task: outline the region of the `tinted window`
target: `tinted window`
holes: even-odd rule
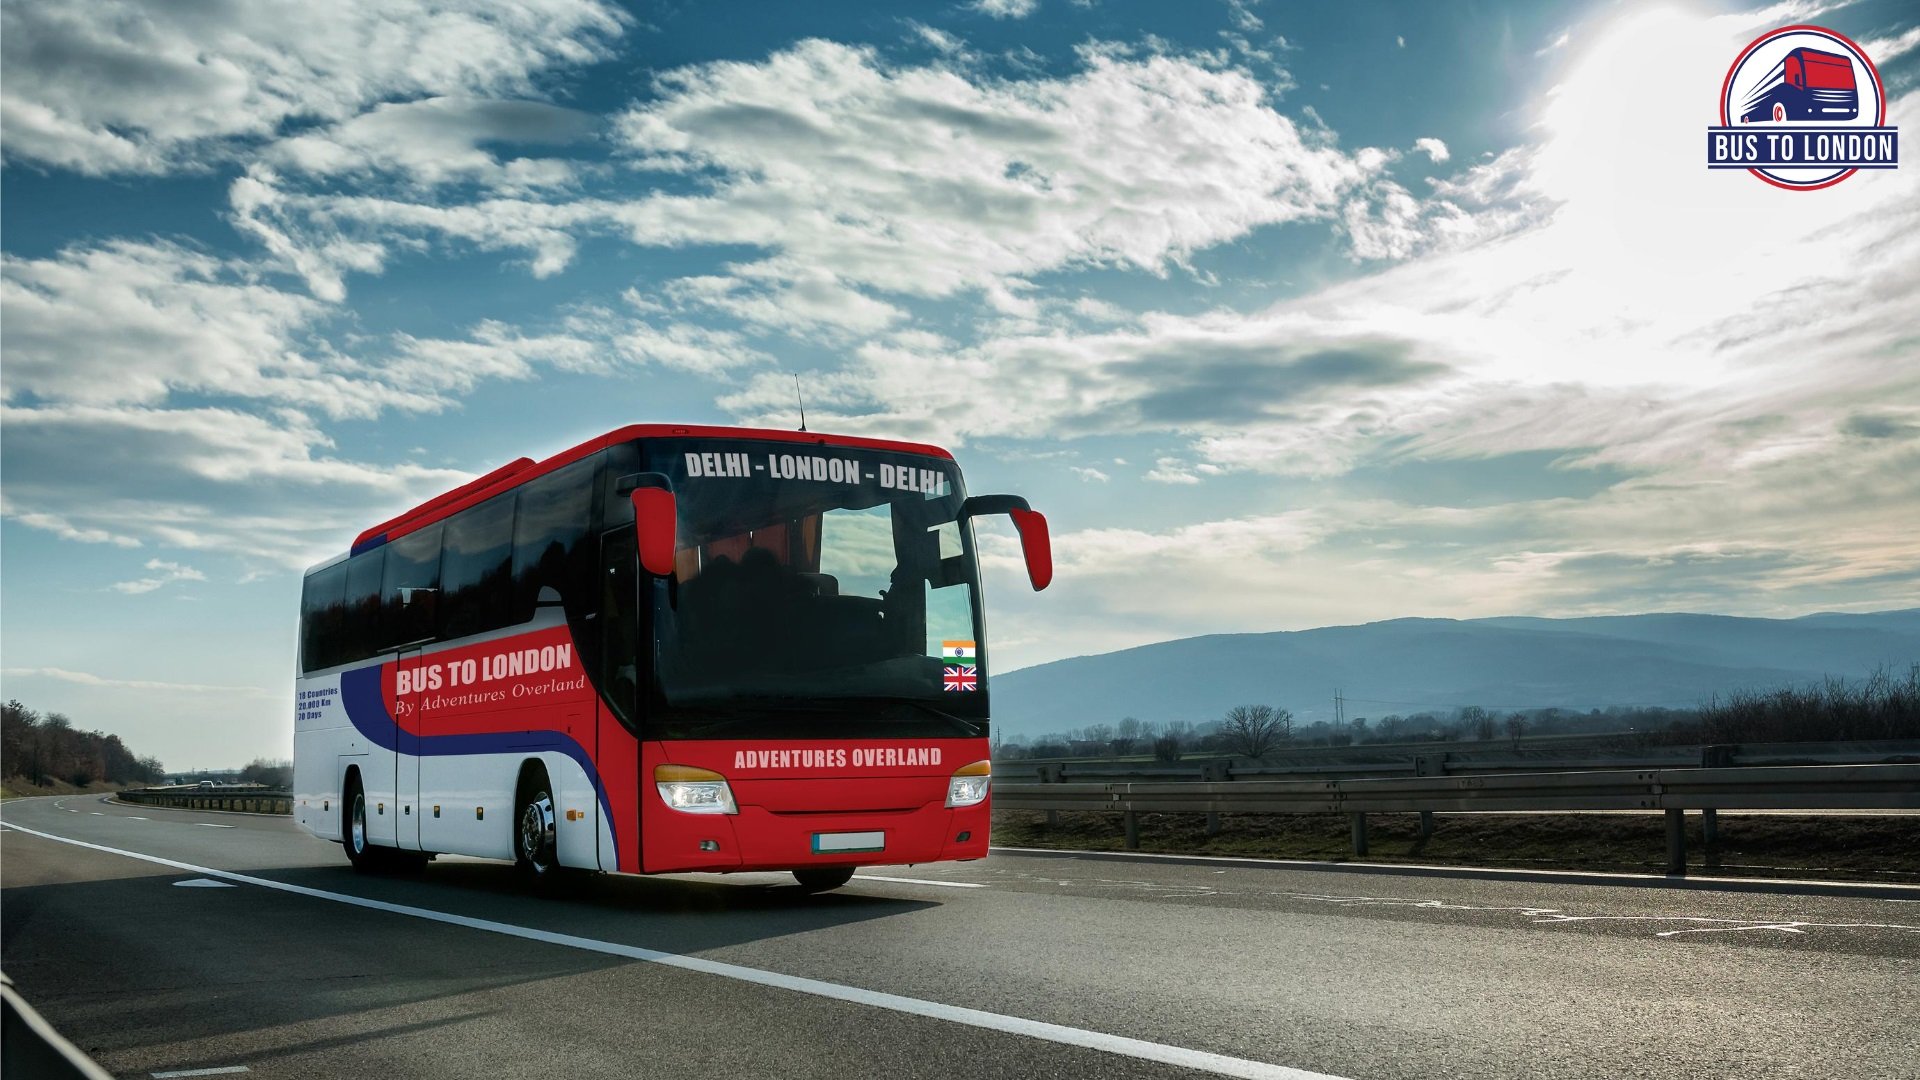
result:
[[[301,614],[301,661],[303,670],[312,671],[332,666],[341,662],[340,640],[345,620],[344,600],[346,580],[346,564],[342,562],[310,574],[304,581]]]
[[[513,533],[515,498],[510,492],[459,514],[445,523],[440,584],[441,638],[456,638],[497,629],[510,624]]]
[[[597,461],[590,457],[520,487],[513,554],[513,622],[523,622],[532,618],[540,588],[551,587],[572,604],[590,608],[597,597],[572,596],[590,579],[582,560],[590,555],[585,539],[589,531],[593,472]]]
[[[439,587],[442,526],[435,524],[390,542],[385,548],[386,558],[382,593],[383,621],[381,643],[382,650],[420,641],[433,636]]]
[[[340,657],[334,662],[343,663],[365,659],[378,653],[384,644],[384,636],[381,632],[381,590],[386,546],[352,557],[347,563],[345,607],[346,617]]]

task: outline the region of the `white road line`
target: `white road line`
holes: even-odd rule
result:
[[[178,881],[172,883],[174,887],[213,888],[232,888],[237,886],[230,882],[218,881],[207,878],[197,878]]]
[[[220,828],[227,829],[236,828],[237,826],[229,824],[203,823],[194,823],[202,827]]]
[[[241,1074],[251,1072],[248,1066],[226,1066],[209,1068],[155,1072],[149,1075],[155,1080],[168,1080],[172,1078],[197,1077],[218,1075]]]
[[[131,820],[145,821],[149,820],[148,818],[137,816],[127,816],[126,819]]]
[[[6,822],[5,827],[44,839],[272,890],[522,939],[623,958],[841,1001],[1248,1080],[1347,1080],[1333,1075],[872,990],[705,959],[344,894],[226,871],[54,835]]]
[[[878,881],[921,885],[964,888],[987,888],[987,884],[955,881],[946,881],[899,877],[860,874],[855,876],[854,881]]]

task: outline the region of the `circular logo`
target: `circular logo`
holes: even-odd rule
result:
[[[1818,26],[1794,25],[1767,32],[1745,47],[1730,66],[1721,90],[1719,120],[1721,127],[1748,127],[1757,132],[1822,136],[1785,141],[1780,145],[1825,148],[1848,128],[1877,128],[1885,124],[1885,95],[1878,71],[1862,49],[1846,36]],[[1857,172],[1857,165],[1834,164],[1816,152],[1807,154],[1804,164],[1776,161],[1747,171],[1775,186],[1797,190],[1816,190],[1837,184]]]

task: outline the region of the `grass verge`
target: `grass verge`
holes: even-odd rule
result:
[[[1662,873],[1665,866],[1665,822],[1658,814],[1436,814],[1434,835],[1420,839],[1417,814],[1368,814],[1369,856],[1352,855],[1348,819],[1342,815],[1222,814],[1219,834],[1207,836],[1204,816],[1191,814],[1141,814],[1139,850],[1144,852],[1320,860],[1380,864],[1407,863],[1485,866],[1522,869]],[[1740,815],[1719,814],[1717,844],[1706,848],[1699,814],[1687,814],[1689,874],[1703,876],[1785,877],[1920,884],[1920,817]],[[994,844],[1096,851],[1125,851],[1123,820],[1118,813],[1061,812],[1052,828],[1039,811],[994,811]]]

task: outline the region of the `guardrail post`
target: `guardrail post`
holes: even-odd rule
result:
[[[1138,850],[1139,844],[1138,815],[1135,811],[1129,810],[1124,812],[1123,816],[1125,832],[1125,846],[1127,850]]]
[[[1202,782],[1212,783],[1227,782],[1231,779],[1230,761],[1214,761],[1202,763],[1200,777]],[[1205,818],[1205,836],[1217,836],[1221,830],[1220,814],[1216,811],[1208,811]]]
[[[1045,784],[1060,783],[1064,781],[1064,766],[1057,764],[1045,764],[1038,767],[1038,774],[1039,782]],[[1048,828],[1055,828],[1059,824],[1058,811],[1049,809],[1045,813],[1045,823]]]
[[[1433,835],[1434,827],[1433,811],[1419,811],[1419,839],[1424,840],[1428,839]]]
[[[1710,860],[1714,854],[1717,843],[1717,810],[1712,808],[1702,810],[1703,836],[1703,842]]]
[[[1365,813],[1355,812],[1350,815],[1351,833],[1353,853],[1356,857],[1368,855],[1368,842],[1366,818]]]
[[[1665,813],[1667,838],[1667,875],[1684,876],[1686,872],[1684,813],[1681,809],[1667,809]]]

